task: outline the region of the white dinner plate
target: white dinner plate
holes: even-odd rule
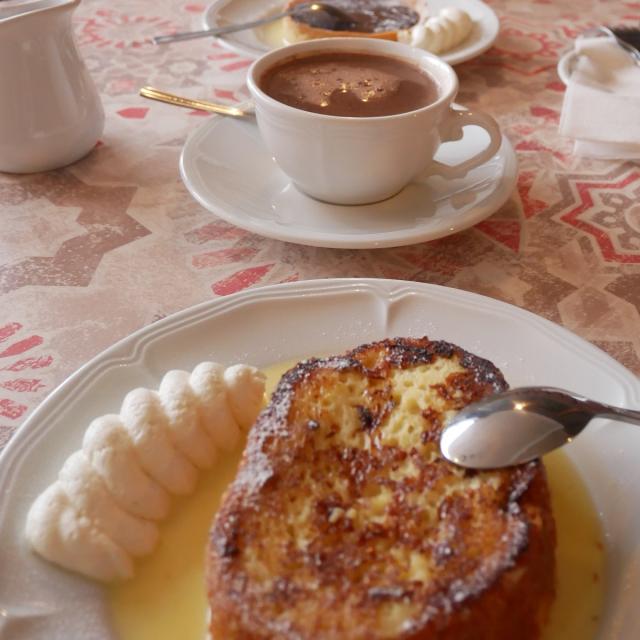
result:
[[[498,18],[491,8],[480,0],[427,0],[429,15],[437,15],[440,9],[447,7],[458,7],[468,12],[474,22],[473,30],[464,42],[449,51],[442,54],[441,58],[453,66],[476,57],[491,47],[498,35],[500,26]],[[230,24],[253,21],[282,10],[287,0],[215,0],[203,15],[203,28],[209,29]],[[224,47],[246,56],[258,57],[275,46],[264,37],[262,29],[251,29],[223,36],[219,40]]]
[[[266,237],[306,245],[333,248],[364,249],[406,245],[435,239],[456,233],[487,218],[505,203],[515,187],[518,168],[516,156],[506,137],[495,156],[460,179],[450,180],[435,176],[418,179],[389,200],[369,205],[349,206],[333,205],[318,201],[298,191],[276,164],[264,145],[254,120],[236,120],[229,118],[211,118],[189,137],[181,154],[180,169],[185,186],[199,203],[214,214],[235,225]],[[442,144],[435,158],[448,164],[457,164],[481,151],[488,142],[488,134],[478,126],[464,127],[464,138],[460,141]]]
[[[374,279],[313,280],[254,289],[198,305],[141,329],[93,359],[54,391],[18,431],[0,457],[0,639],[27,638],[31,640],[103,640],[115,637],[110,629],[103,590],[97,585],[53,567],[28,551],[23,536],[24,523],[29,504],[55,476],[64,459],[79,446],[83,432],[94,416],[117,412],[125,392],[140,385],[156,389],[165,371],[175,368],[190,369],[207,358],[225,363],[248,362],[260,367],[317,353],[339,352],[363,342],[395,336],[427,336],[450,341],[494,362],[512,385],[542,384],[563,387],[605,402],[631,407],[640,405],[640,382],[627,370],[597,348],[556,325],[519,308],[478,295],[433,285]],[[640,627],[640,555],[638,545],[640,538],[640,430],[636,426],[598,421],[566,449],[590,490],[606,531],[607,585],[600,639],[632,640]]]

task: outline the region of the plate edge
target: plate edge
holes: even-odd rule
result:
[[[511,304],[479,294],[434,284],[400,280],[365,278],[334,278],[299,281],[294,283],[269,285],[206,301],[177,312],[159,321],[141,328],[104,350],[79,368],[52,391],[19,428],[0,455],[0,492],[10,480],[15,462],[29,450],[30,441],[46,432],[47,418],[55,417],[66,408],[66,402],[75,384],[84,379],[84,387],[106,368],[118,364],[131,364],[142,359],[146,347],[155,340],[188,324],[196,323],[207,317],[231,311],[239,306],[278,295],[283,298],[311,294],[329,295],[344,290],[364,289],[379,297],[392,298],[405,294],[418,294],[455,301],[459,299],[471,301],[476,306],[488,309],[501,316],[513,316],[523,323],[532,325],[552,339],[575,343],[583,350],[582,356],[591,362],[605,360],[609,372],[625,389],[628,401],[640,401],[640,384],[633,373],[601,349],[563,327],[531,312]],[[117,354],[128,350],[131,354],[125,357]],[[0,520],[4,514],[4,507],[0,504]]]

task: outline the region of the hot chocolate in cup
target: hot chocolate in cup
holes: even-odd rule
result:
[[[301,192],[320,200],[337,204],[353,205],[370,203],[390,198],[418,176],[435,174],[450,178],[462,177],[471,169],[485,162],[496,153],[501,143],[501,133],[495,121],[487,114],[451,108],[458,89],[458,77],[448,64],[428,52],[395,42],[368,38],[328,38],[302,42],[271,51],[254,62],[248,71],[248,86],[254,101],[257,121],[262,138],[276,162]],[[490,140],[485,150],[457,165],[448,166],[433,159],[442,142],[461,140],[463,126],[479,125],[487,131]]]

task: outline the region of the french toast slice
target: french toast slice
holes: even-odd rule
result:
[[[210,533],[207,575],[211,620],[210,629],[213,640],[306,639],[535,640],[555,593],[555,530],[544,466],[538,461],[504,470],[477,472],[457,467],[441,458],[438,441],[443,426],[462,406],[508,387],[497,367],[449,343],[422,339],[389,339],[357,348],[341,356],[303,361],[283,376],[269,404],[253,426],[238,474],[226,494]]]

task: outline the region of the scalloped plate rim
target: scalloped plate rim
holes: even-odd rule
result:
[[[331,278],[329,279],[305,280],[290,283],[270,285],[247,290],[221,298],[202,302],[174,313],[152,324],[143,327],[118,341],[92,358],[69,376],[52,391],[25,421],[0,454],[0,488],[6,480],[5,459],[14,455],[14,450],[30,432],[37,428],[37,422],[44,422],[47,412],[65,410],[65,400],[63,396],[78,382],[86,382],[97,375],[105,368],[122,364],[133,364],[139,361],[138,357],[114,357],[120,351],[131,350],[134,355],[155,339],[161,339],[172,328],[180,330],[179,322],[191,324],[202,320],[201,315],[208,317],[233,310],[256,299],[274,299],[274,295],[283,292],[284,299],[297,294],[295,290],[300,287],[307,293],[325,294],[344,288],[351,290],[359,286],[375,291],[378,286],[389,296],[397,292],[390,293],[386,287],[398,285],[398,291],[412,294],[429,293],[438,296],[473,300],[476,306],[482,306],[503,317],[512,315],[522,322],[535,325],[537,329],[550,336],[559,339],[561,334],[565,342],[572,341],[585,351],[584,355],[592,362],[598,361],[601,366],[607,360],[606,365],[622,384],[629,387],[630,400],[640,401],[640,384],[624,366],[603,351],[565,328],[528,311],[505,302],[475,293],[434,284],[388,279],[364,278]],[[0,507],[0,520],[4,513]]]

